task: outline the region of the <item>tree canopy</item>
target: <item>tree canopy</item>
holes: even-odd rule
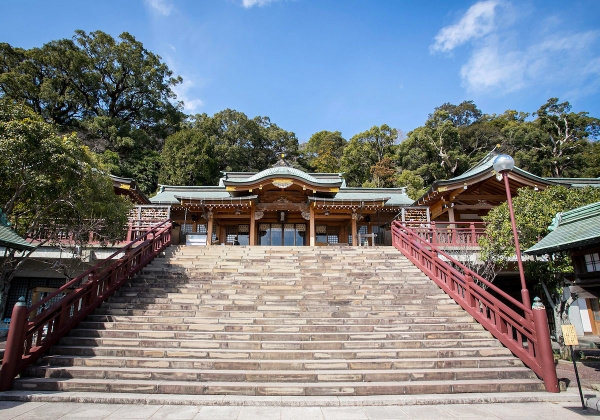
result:
[[[93,151],[101,154],[116,175],[133,177],[141,180],[140,185],[147,193],[155,189],[157,173],[147,176],[148,172],[156,171],[157,156],[167,135],[176,131],[184,116],[172,88],[183,80],[174,76],[159,56],[145,49],[142,44],[127,32],[122,33],[117,40],[102,31],[87,33],[78,29],[72,39],[53,40],[39,48],[25,49],[14,47],[6,43],[0,43],[0,94],[5,97],[26,103],[46,121],[57,125],[60,131],[67,133],[75,130],[83,142]],[[140,160],[150,165],[137,165]]]
[[[130,204],[124,199],[114,194],[112,181],[87,147],[82,145],[76,135],[60,135],[52,125],[47,123],[31,109],[26,106],[5,98],[0,100],[0,195],[1,209],[18,234],[30,240],[53,243],[63,238],[68,231],[74,243],[82,245],[88,242],[90,232],[94,232],[97,238],[105,242],[113,242],[124,238]],[[18,263],[10,254],[3,259],[0,274],[0,290],[5,293]]]

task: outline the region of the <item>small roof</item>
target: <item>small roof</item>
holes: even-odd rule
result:
[[[464,173],[448,180],[439,180],[434,182],[432,188],[433,189],[438,186],[450,185],[466,181],[479,176],[485,173],[489,173],[490,176],[495,175],[495,172],[493,168],[494,161],[498,154],[494,149],[475,165]],[[557,183],[551,178],[545,178],[539,177],[515,166],[511,172],[516,173],[535,182],[542,184],[556,185]]]
[[[403,188],[343,188],[336,194],[334,200],[365,200],[376,201],[384,198],[386,199],[385,206],[411,206],[414,200],[408,197],[408,196]]]
[[[151,202],[143,192],[139,188],[135,180],[131,178],[127,178],[119,177],[113,175],[109,175],[113,181],[113,188],[117,194],[126,195],[136,204],[150,204]]]
[[[546,180],[550,180],[555,182],[561,184],[577,188],[583,188],[589,186],[593,187],[600,188],[600,177],[598,178],[545,178]]]
[[[230,198],[231,196],[224,187],[212,186],[177,186],[159,185],[159,193],[150,199],[152,204],[180,204],[178,197],[182,197],[194,199],[215,199]]]
[[[15,233],[12,229],[6,226],[0,225],[0,246],[13,249],[22,250],[32,250],[36,247],[26,241],[21,237]]]
[[[557,214],[549,228],[552,231],[537,244],[525,251],[526,254],[539,255],[548,254],[554,252],[568,250],[598,243],[600,243],[600,201],[586,206],[580,207],[570,211]]]

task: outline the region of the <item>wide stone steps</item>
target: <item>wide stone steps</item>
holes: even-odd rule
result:
[[[531,371],[522,367],[496,367],[487,369],[477,368],[435,369],[395,369],[363,370],[352,372],[347,369],[339,370],[251,370],[247,371],[233,370],[158,368],[140,370],[139,367],[113,369],[104,367],[33,367],[27,372],[33,376],[51,378],[83,378],[87,379],[152,380],[160,381],[169,380],[203,382],[222,381],[233,382],[301,382],[311,383],[320,382],[366,382],[399,381],[454,380],[485,379],[489,380],[510,379],[535,379]]]
[[[27,375],[15,382],[15,388],[41,391],[259,395],[358,395],[475,392],[542,391],[544,386],[537,377],[394,248],[256,247],[172,247],[133,278],[33,366],[28,369]]]
[[[71,336],[61,340],[61,344],[67,346],[115,346],[130,347],[137,346],[146,348],[150,347],[165,348],[180,348],[200,350],[214,349],[263,350],[279,349],[288,350],[349,350],[372,349],[408,349],[454,347],[461,348],[484,347],[498,347],[498,342],[494,339],[473,338],[422,340],[386,340],[382,339],[374,340],[362,340],[340,341],[329,340],[319,341],[260,341],[206,340],[155,338],[105,338],[75,337]]]
[[[512,354],[507,349],[495,347],[427,348],[387,349],[338,350],[334,349],[308,350],[271,349],[267,350],[213,349],[189,348],[182,348],[172,347],[168,348],[133,346],[118,346],[90,347],[59,345],[51,349],[51,354],[79,355],[88,356],[115,356],[122,357],[126,355],[138,357],[171,357],[223,359],[285,360],[304,359],[352,359],[395,358],[476,357],[484,357],[507,356]]]
[[[479,357],[437,357],[429,358],[425,357],[417,358],[405,357],[401,359],[395,358],[373,358],[361,360],[330,359],[262,360],[216,359],[206,358],[202,359],[179,357],[134,357],[112,356],[74,356],[62,354],[44,356],[40,363],[41,366],[66,367],[78,366],[82,367],[133,368],[207,369],[220,370],[238,369],[243,370],[333,370],[346,369],[353,370],[432,369],[463,369],[468,368],[475,369],[479,368],[483,369],[513,367],[523,368],[522,362],[510,355],[483,358]]]
[[[487,339],[491,338],[487,331],[443,331],[423,333],[411,331],[396,333],[361,333],[357,334],[341,333],[250,333],[213,333],[199,334],[195,332],[161,331],[152,331],[119,329],[84,329],[80,328],[73,331],[69,336],[74,337],[119,338],[164,339],[203,339],[233,341],[250,341],[257,342],[268,341],[283,342],[310,341],[314,342],[325,341],[338,341],[342,342],[351,341],[380,340],[420,340],[445,339]]]
[[[456,380],[357,382],[324,382],[320,383],[288,382],[215,382],[196,383],[187,381],[166,380],[162,381],[146,380],[91,379],[36,378],[18,380],[15,384],[15,389],[20,390],[86,392],[144,393],[209,395],[246,395],[267,396],[274,395],[307,396],[341,395],[352,396],[383,395],[441,394],[477,392],[481,393],[500,392],[520,392],[543,391],[543,385],[536,379]]]

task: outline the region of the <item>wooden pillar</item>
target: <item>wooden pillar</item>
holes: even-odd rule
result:
[[[213,214],[211,209],[209,209],[207,213],[208,220],[207,229],[207,238],[206,245],[209,246],[212,244],[212,240],[213,220]]]
[[[310,224],[309,222],[310,228],[310,246],[314,246],[316,245],[315,224],[315,213],[314,208],[311,204],[310,209]]]
[[[358,214],[354,212],[352,214],[352,246],[356,246],[358,245],[357,236],[357,224]]]
[[[453,206],[448,208],[448,213],[450,224],[449,228],[450,227],[452,229],[456,228],[455,223],[455,215]]]
[[[250,221],[249,244],[252,245],[257,245],[256,240],[256,228],[255,213],[255,209],[256,208],[252,207],[250,213]]]
[[[448,214],[450,223],[448,227],[449,238],[446,240],[455,245],[458,241],[458,238],[456,232],[455,216],[453,207],[449,207],[448,210]]]

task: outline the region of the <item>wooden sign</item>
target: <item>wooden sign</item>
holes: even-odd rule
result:
[[[564,344],[569,346],[578,345],[578,340],[576,332],[574,325],[562,325],[561,327],[563,335],[564,343]]]

